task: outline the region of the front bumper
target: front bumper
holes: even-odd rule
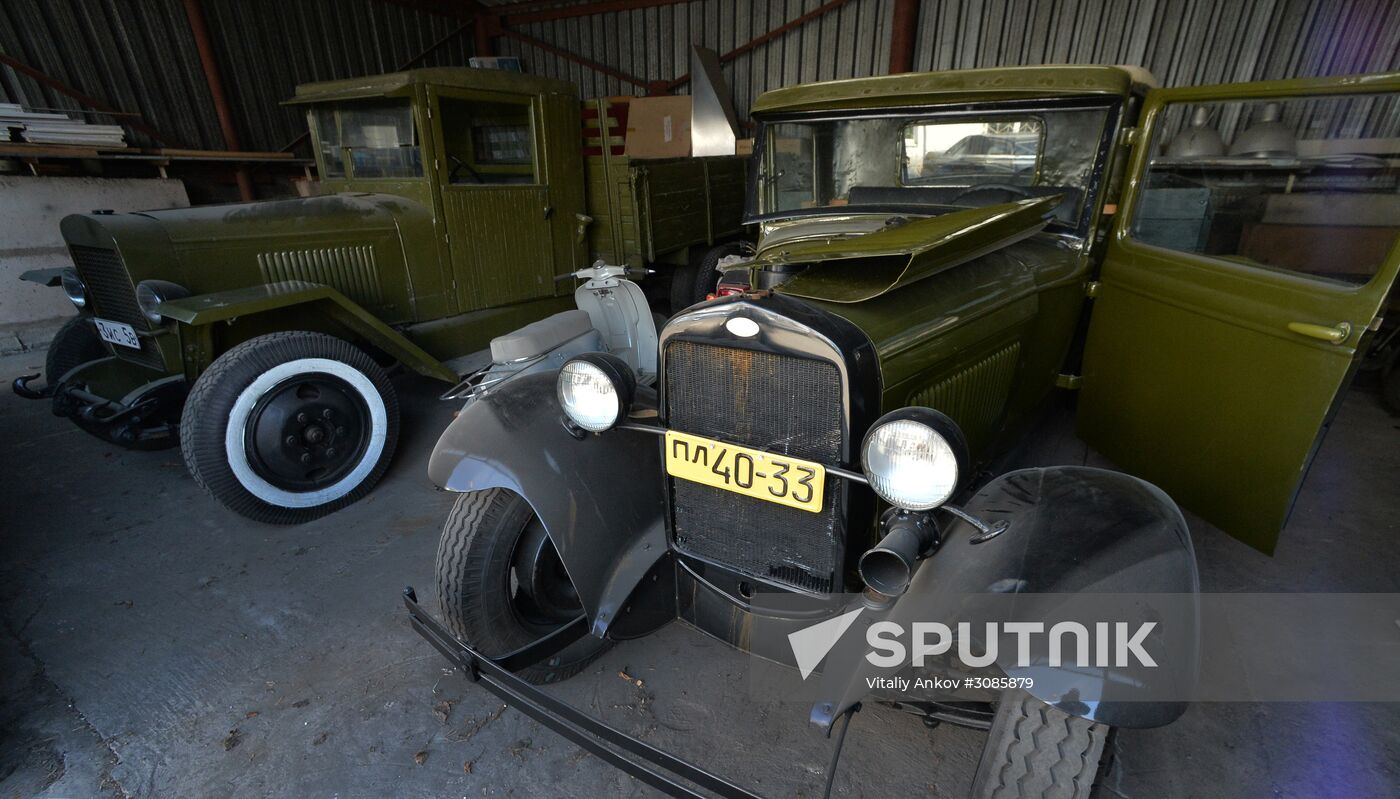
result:
[[[27,399],[50,399],[55,415],[72,419],[82,429],[113,444],[131,449],[146,450],[167,448],[178,441],[178,422],[189,385],[181,374],[128,386],[132,370],[115,358],[105,358],[80,368],[68,379],[36,390],[29,385],[38,375],[21,376],[12,380],[12,391]],[[93,391],[94,383],[99,383],[114,391]],[[119,400],[102,394],[120,395]]]
[[[404,590],[404,603],[410,615],[412,627],[470,679],[488,690],[507,704],[524,713],[608,763],[667,795],[692,799],[716,796],[728,799],[760,799],[759,795],[616,729],[563,702],[513,674],[513,669],[538,660],[558,651],[587,632],[587,625],[583,618],[525,649],[494,659],[486,657],[455,638],[419,604],[413,588]]]

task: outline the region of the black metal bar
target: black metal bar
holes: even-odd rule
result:
[[[724,799],[762,799],[759,795],[622,732],[544,692],[503,668],[500,661],[485,657],[459,641],[417,603],[413,589],[404,590],[404,603],[411,617],[412,628],[467,675],[508,704],[523,712],[602,759],[650,786],[679,799],[707,799],[708,795],[677,781],[678,777]],[[560,629],[570,630],[577,622]]]
[[[495,663],[508,672],[513,672],[542,661],[556,654],[585,635],[589,628],[586,616],[580,615],[572,621],[542,638],[512,652],[494,659]]]

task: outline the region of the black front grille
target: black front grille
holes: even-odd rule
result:
[[[668,423],[671,429],[827,464],[842,461],[842,382],[836,366],[825,361],[677,340],[668,344],[666,352],[666,388]],[[682,480],[671,480],[673,535],[678,550],[753,576],[816,592],[830,592],[837,584],[843,551],[844,531],[839,480],[828,476],[821,513],[813,513]]]
[[[138,331],[149,331],[149,325],[138,304],[134,287],[119,255],[114,250],[70,244],[74,264],[87,289],[91,309],[96,317],[129,324]],[[157,368],[163,368],[163,357],[151,338],[142,336],[140,340],[143,347],[139,350],[109,344],[107,348],[120,357]]]

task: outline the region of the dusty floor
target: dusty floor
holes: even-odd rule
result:
[[[649,791],[445,670],[443,661],[411,632],[398,602],[402,585],[429,586],[438,529],[451,498],[432,491],[424,473],[427,454],[454,407],[436,402],[434,384],[402,378],[405,433],[395,465],[370,499],[303,528],[272,528],[223,512],[194,485],[174,452],[132,454],[106,446],[49,414],[46,404],[0,395],[3,643],[0,655],[0,796],[647,796]],[[1115,791],[1123,797],[1237,797],[1392,796],[1400,792],[1400,705],[1195,705],[1175,726],[1122,734]],[[740,681],[745,659],[675,624],[651,638],[617,646],[588,672],[553,690],[621,727],[772,796],[819,796],[829,745],[789,706],[751,706]],[[1400,427],[1371,394],[1356,392],[1348,400],[1317,461],[1275,558],[1264,557],[1192,519],[1204,591],[1395,591],[1400,589],[1400,492]],[[963,795],[970,783],[983,734],[945,726],[929,731],[911,717],[877,708],[858,714],[837,781],[839,796]],[[1062,460],[1085,458],[1083,447],[1061,432],[1044,449]],[[32,354],[0,358],[0,376],[19,374],[43,358]],[[621,670],[644,680],[641,688],[618,677]]]

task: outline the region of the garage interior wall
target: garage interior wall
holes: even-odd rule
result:
[[[282,150],[305,131],[299,114],[279,105],[299,83],[391,71],[426,51],[417,66],[464,65],[473,53],[474,6],[492,15],[502,29],[491,39],[495,54],[520,56],[528,72],[573,81],[584,97],[645,93],[644,84],[672,81],[687,71],[689,44],[702,44],[720,53],[741,119],[759,94],[771,88],[805,82],[882,74],[888,70],[895,0],[816,0],[568,3],[430,0],[201,0],[245,150]],[[1050,63],[1113,63],[1144,65],[1166,86],[1400,70],[1400,3],[1374,0],[924,0],[917,15],[912,68],[922,70]],[[181,0],[7,0],[0,4],[0,51],[121,110],[135,113],[176,140],[167,146],[221,149],[223,144]],[[78,110],[74,100],[0,65],[0,101]],[[747,43],[805,17],[809,20],[749,49]],[[584,14],[587,6],[630,9]]]

